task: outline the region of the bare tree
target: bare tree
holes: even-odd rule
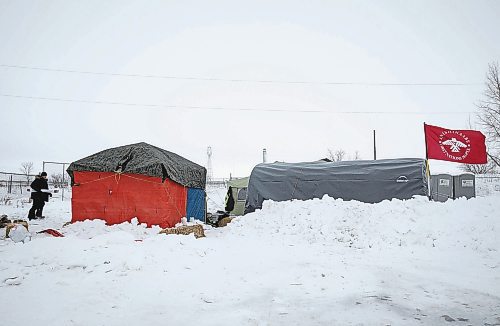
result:
[[[496,169],[497,167],[495,163],[491,160],[489,160],[488,163],[484,164],[464,164],[460,167],[462,171],[477,174],[491,174],[496,173]]]
[[[338,162],[343,161],[346,154],[346,152],[342,149],[341,149],[334,151],[330,149],[328,149],[328,158],[334,162]]]
[[[362,159],[360,154],[358,150],[357,149],[354,153],[353,158],[353,160],[360,160]]]
[[[334,158],[335,156],[333,150],[329,149],[326,151],[328,151],[327,156],[328,159],[333,162],[334,160],[335,162]]]
[[[30,175],[32,174],[33,168],[33,162],[23,162],[21,165],[20,169],[21,173],[25,175],[27,183],[29,184],[30,180]]]
[[[54,187],[58,188],[62,188],[64,185],[63,181],[63,177],[62,173],[53,173],[55,174],[51,174],[50,178]]]
[[[471,173],[476,174],[492,174],[497,172],[497,167],[494,161],[492,160],[488,157],[487,159],[487,163],[485,164],[464,164],[459,167],[462,171]],[[472,123],[470,116],[469,117],[468,124],[468,128],[471,129],[479,129],[477,128],[479,127]]]
[[[347,155],[347,153],[345,150],[341,149],[336,150],[328,149],[327,158],[332,161],[334,162],[338,162],[343,161],[347,156],[349,160],[360,160],[362,159],[360,154],[358,150],[355,151],[353,155]]]
[[[498,63],[490,63],[486,79],[486,89],[484,93],[484,99],[477,104],[479,111],[477,118],[478,118],[478,123],[482,128],[486,135],[488,150],[488,158],[498,167],[500,167],[500,84],[499,67]]]

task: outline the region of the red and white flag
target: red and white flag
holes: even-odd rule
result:
[[[430,125],[424,124],[427,158],[432,159],[471,164],[483,164],[487,163],[487,156],[485,142],[485,137],[480,131],[472,130],[452,130]]]

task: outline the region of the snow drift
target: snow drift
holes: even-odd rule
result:
[[[413,325],[446,324],[450,320],[476,325],[499,323],[500,299],[499,220],[500,196],[443,202],[429,202],[426,198],[386,201],[376,204],[337,200],[328,197],[306,201],[265,202],[263,209],[234,220],[225,228],[214,229],[207,227],[206,238],[196,239],[192,236],[159,235],[157,228],[146,228],[135,221],[109,227],[98,221],[80,222],[61,228],[62,224],[70,219],[68,203],[50,203],[47,208],[48,218],[31,227],[32,241],[23,244],[0,239],[0,300],[8,304],[10,313],[3,314],[2,322],[11,325],[121,325],[125,324],[212,325],[374,325],[396,324]],[[66,237],[54,238],[35,231],[57,225]],[[6,207],[6,213],[14,218],[25,213],[14,207]]]

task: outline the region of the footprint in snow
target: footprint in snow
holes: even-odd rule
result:
[[[4,283],[7,285],[20,285],[22,282],[22,277],[17,277],[17,276],[15,277],[11,277],[4,280]]]
[[[440,317],[442,317],[446,320],[445,321],[449,322],[453,322],[456,320],[448,315],[443,315]]]

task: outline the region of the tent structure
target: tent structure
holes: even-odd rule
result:
[[[145,223],[149,226],[172,227],[184,217],[205,220],[205,194],[206,172],[205,168],[178,155],[142,142],[108,149],[71,163],[67,170],[71,178],[72,190],[72,222],[81,221],[88,219],[103,219],[108,224],[116,224],[128,221],[136,217],[140,223]]]
[[[239,216],[243,215],[245,207],[246,198],[249,176],[244,178],[233,179],[228,181],[228,189],[227,194],[225,200],[225,210],[231,215]]]
[[[304,200],[323,197],[325,195],[346,200],[356,200],[371,203],[379,202],[386,199],[408,199],[416,195],[428,195],[426,164],[425,159],[407,158],[402,159],[367,160],[334,162],[321,161],[300,163],[262,163],[253,168],[249,181],[245,210],[245,214],[261,208],[264,200],[284,201],[294,199]]]

